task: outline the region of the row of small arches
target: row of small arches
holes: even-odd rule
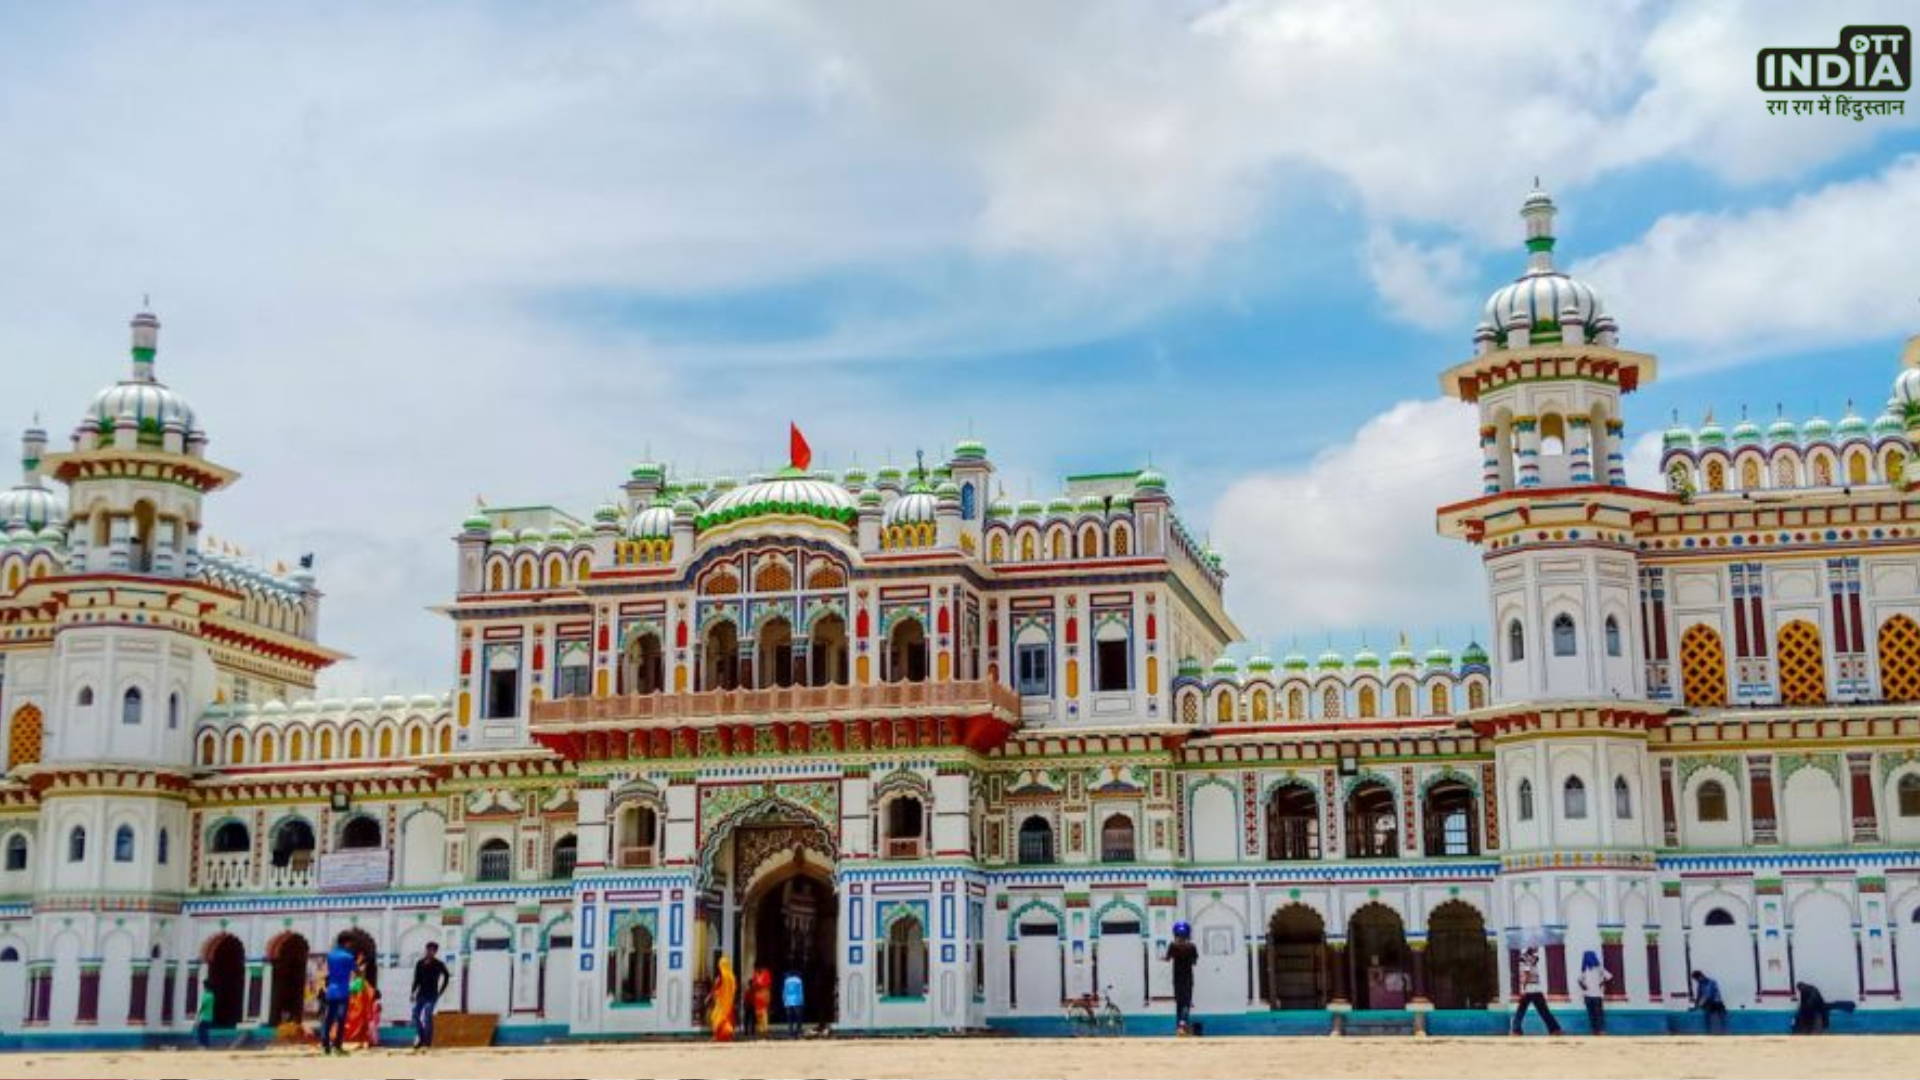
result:
[[[1553,616],[1550,625],[1550,650],[1553,657],[1576,657],[1579,653],[1579,633],[1576,619],[1570,613],[1562,612]],[[1602,638],[1605,654],[1612,659],[1624,656],[1624,643],[1619,617],[1609,614],[1603,619]],[[1526,637],[1522,621],[1517,618],[1510,618],[1506,630],[1506,659],[1510,662],[1520,662],[1526,659]]]
[[[510,557],[503,554],[492,556],[487,563],[487,589],[492,592],[527,591],[562,588],[591,578],[591,552],[582,549],[569,557],[557,552],[547,554],[544,559],[529,552]]]
[[[59,564],[53,555],[43,549],[29,554],[9,553],[0,559],[0,581],[4,581],[7,594],[17,592],[30,581],[45,579],[58,572]]]
[[[402,754],[408,757],[453,753],[455,725],[449,721],[432,722],[412,721],[405,724],[384,722],[373,725],[354,724],[343,727],[325,723],[312,728],[285,726],[253,731],[238,729],[227,732],[202,731],[197,739],[197,760],[201,766],[268,765],[314,761],[366,759],[390,760]]]
[[[1434,680],[1422,691],[1412,679],[1405,679],[1386,687],[1368,681],[1352,687],[1330,680],[1311,690],[1303,684],[1270,690],[1265,687],[1239,688],[1231,686],[1216,687],[1209,694],[1196,687],[1183,688],[1178,694],[1177,713],[1181,723],[1198,724],[1204,718],[1215,723],[1359,719],[1441,717],[1454,715],[1454,685],[1447,679]],[[1488,704],[1486,680],[1471,677],[1464,682],[1468,710],[1481,709]],[[1382,712],[1383,691],[1390,697],[1391,713]]]
[[[1586,782],[1581,776],[1574,775],[1566,777],[1561,786],[1561,818],[1567,821],[1584,821],[1591,815]],[[1616,776],[1612,788],[1614,817],[1618,820],[1633,820],[1633,794],[1631,786],[1624,776]],[[1533,821],[1536,815],[1536,797],[1531,779],[1522,778],[1516,787],[1515,814],[1518,821],[1524,823]],[[1724,820],[1724,791],[1722,791],[1722,818],[1706,820]]]
[[[121,823],[113,829],[110,855],[112,862],[120,864],[132,864],[140,858],[138,829],[133,823]],[[29,869],[31,862],[31,842],[25,832],[16,831],[8,836],[4,848],[4,867],[6,872],[22,872]],[[63,857],[68,864],[83,864],[88,856],[90,835],[86,826],[76,824],[67,830]],[[156,831],[153,858],[157,865],[168,865],[170,860],[170,831],[164,826]]]
[[[1816,449],[1803,456],[1793,449],[1778,449],[1769,454],[1750,449],[1731,456],[1712,450],[1695,456],[1684,452],[1670,453],[1666,466],[1669,491],[1689,490],[1710,492],[1778,490],[1887,483],[1900,483],[1908,455],[1901,446],[1884,445],[1876,455],[1862,446],[1854,446],[1838,459],[1831,450]]]
[[[1013,529],[990,528],[987,546],[989,563],[1060,561],[1106,557],[1128,557],[1133,553],[1132,526],[1124,521],[1112,523],[1104,529],[1093,523],[1084,524],[1076,531],[1063,524],[1055,524],[1043,533],[1038,526],[1024,526]]]

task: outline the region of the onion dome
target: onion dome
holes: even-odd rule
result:
[[[990,519],[1011,517],[1014,511],[1013,504],[1002,495],[997,495],[989,501],[984,515]]]
[[[909,492],[896,499],[887,507],[883,522],[887,526],[902,524],[932,523],[936,518],[938,499],[924,484],[916,484]]]
[[[517,534],[516,538],[519,543],[528,545],[540,543],[544,538],[540,531],[531,527],[527,527],[520,530]]]
[[[1726,442],[1726,433],[1709,412],[1702,426],[1696,434],[1697,444],[1701,449],[1723,447]]]
[[[1730,434],[1730,441],[1735,447],[1756,446],[1762,441],[1762,433],[1759,426],[1746,417],[1743,410],[1741,421],[1735,425]]]
[[[671,539],[675,515],[671,507],[655,504],[635,514],[628,527],[628,536],[633,539],[648,540]]]
[[[1894,383],[1892,400],[1902,412],[1909,412],[1920,408],[1920,368],[1910,368],[1902,371]]]
[[[1673,425],[1666,430],[1663,435],[1663,447],[1668,450],[1681,449],[1691,451],[1695,446],[1695,437],[1693,431],[1680,423],[1676,412]]]
[[[961,461],[975,462],[984,460],[987,455],[986,445],[981,441],[971,438],[960,440],[956,445],[952,455],[954,460]]]
[[[1231,679],[1237,679],[1239,672],[1239,666],[1230,656],[1222,655],[1213,662],[1210,668],[1210,672],[1213,676]]]
[[[1130,495],[1123,493],[1112,496],[1109,502],[1109,509],[1116,514],[1130,511],[1134,502]]]
[[[1771,445],[1785,445],[1798,443],[1800,432],[1798,425],[1781,414],[1766,428],[1766,438]]]
[[[1070,515],[1074,509],[1074,503],[1063,495],[1055,497],[1048,502],[1046,509],[1049,515],[1056,516],[1063,516]]]
[[[1841,440],[1845,440],[1868,437],[1870,433],[1870,425],[1863,417],[1859,416],[1850,402],[1846,414],[1836,427],[1836,433]]]
[[[842,480],[847,486],[857,488],[866,486],[870,478],[870,473],[865,468],[858,466],[851,466],[842,473]]]
[[[1021,501],[1018,505],[1018,515],[1023,518],[1039,518],[1045,511],[1045,505],[1036,499],[1029,498]]]
[[[1801,429],[1803,439],[1808,442],[1830,441],[1834,432],[1833,424],[1821,417],[1815,416],[1802,424]]]
[[[552,542],[561,543],[571,543],[575,538],[576,534],[571,525],[563,521],[555,524],[553,528],[549,531],[547,539]]]
[[[673,512],[676,518],[683,517],[690,517],[698,514],[700,509],[699,504],[693,499],[683,494],[673,504]]]
[[[1875,418],[1871,426],[1871,434],[1877,440],[1904,435],[1904,424],[1899,417],[1890,412],[1886,412]]]
[[[1176,675],[1183,677],[1198,677],[1204,673],[1204,667],[1197,658],[1189,656],[1181,659],[1177,664]]]
[[[36,426],[24,432],[22,443],[22,479],[18,485],[0,493],[0,531],[21,528],[41,533],[65,520],[65,500],[60,494],[44,485],[40,472],[40,460],[46,444],[46,433]]]
[[[515,534],[509,529],[501,528],[494,531],[491,536],[491,543],[498,545],[512,545],[515,541]]]
[[[904,476],[903,470],[898,466],[886,465],[879,468],[875,476],[876,483],[882,486],[900,486]]]
[[[1104,514],[1106,510],[1106,503],[1099,495],[1089,494],[1084,496],[1078,501],[1077,508],[1081,514]]]
[[[1450,668],[1454,662],[1454,657],[1450,650],[1441,645],[1437,645],[1427,651],[1424,657],[1424,665],[1430,668]]]
[[[1167,481],[1165,476],[1149,466],[1136,475],[1134,484],[1136,491],[1165,492],[1167,485]]]
[[[884,496],[878,489],[869,487],[860,491],[856,500],[859,507],[864,510],[869,508],[876,509],[880,508],[884,502]]]
[[[736,489],[741,486],[738,480],[730,475],[722,475],[712,480],[711,489],[717,493],[725,493]]]
[[[950,501],[958,502],[961,497],[961,488],[950,479],[944,479],[934,488],[934,493],[937,499],[944,501]]]
[[[1276,668],[1275,662],[1270,656],[1260,653],[1250,658],[1246,666],[1248,673],[1256,675],[1270,675]]]
[[[1598,332],[1598,323],[1606,317],[1603,301],[1591,286],[1557,269],[1553,263],[1555,206],[1548,195],[1536,187],[1527,197],[1521,209],[1529,258],[1526,271],[1515,281],[1495,291],[1485,305],[1476,339],[1488,339],[1505,348],[1511,329],[1527,329],[1531,345],[1559,343],[1562,321],[1571,321]]]
[[[664,467],[658,462],[642,462],[635,465],[630,471],[630,479],[637,481],[658,483],[664,479]]]
[[[1317,661],[1317,667],[1323,670],[1338,670],[1345,667],[1345,658],[1336,651],[1329,649],[1321,654]]]
[[[797,516],[850,525],[857,513],[854,497],[841,486],[816,479],[790,467],[770,479],[724,492],[709,505],[696,524],[702,529],[761,516]]]
[[[1364,646],[1353,658],[1352,664],[1356,669],[1377,670],[1380,666],[1381,661],[1377,653]]]
[[[696,502],[703,501],[710,486],[709,482],[703,478],[687,478],[681,482],[681,489],[683,493],[693,498]]]
[[[1488,656],[1484,649],[1476,642],[1470,642],[1468,646],[1462,651],[1460,659],[1463,666],[1485,666],[1488,662]]]
[[[1388,664],[1391,669],[1407,669],[1415,666],[1415,657],[1403,637],[1399,646],[1388,656]]]
[[[154,360],[157,350],[158,318],[149,312],[141,312],[132,318],[132,361],[130,377],[100,391],[89,404],[80,422],[80,428],[98,432],[101,445],[112,445],[115,430],[122,417],[130,417],[136,430],[136,440],[139,447],[160,448],[166,428],[175,427],[186,436],[204,438],[193,411],[185,398],[158,381],[154,374]]]
[[[593,516],[596,523],[617,523],[621,515],[620,506],[611,502],[605,502],[595,509]]]
[[[1284,668],[1289,671],[1307,671],[1310,667],[1310,662],[1304,654],[1295,651],[1289,653],[1284,657],[1283,664]]]

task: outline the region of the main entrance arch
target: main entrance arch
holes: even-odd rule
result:
[[[302,935],[288,930],[268,945],[268,956],[271,967],[271,993],[267,1020],[272,1027],[287,1022],[303,1022],[306,1016],[306,991],[309,980],[309,944]]]
[[[797,850],[791,861],[764,874],[753,883],[741,908],[739,954],[743,981],[756,970],[765,966],[778,988],[788,973],[798,973],[803,980],[806,1021],[810,1026],[834,1023],[837,986],[838,901],[830,872]]]

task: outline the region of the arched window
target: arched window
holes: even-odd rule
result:
[[[1339,688],[1335,686],[1327,686],[1323,692],[1322,709],[1322,718],[1327,719],[1338,719],[1341,715],[1341,699]]]
[[[113,861],[117,863],[131,863],[134,859],[134,831],[130,825],[122,824],[115,830],[113,849]]]
[[[922,927],[918,918],[910,915],[896,918],[888,928],[884,949],[881,994],[887,998],[924,998],[926,991],[927,950]]]
[[[83,686],[79,691],[76,698],[76,703],[78,707],[85,708],[91,707],[94,703],[94,694],[93,689],[89,686]]]
[[[1377,696],[1374,688],[1369,685],[1360,687],[1357,697],[1357,713],[1359,719],[1370,719],[1375,717],[1377,713]]]
[[[244,853],[250,849],[250,837],[246,827],[242,822],[229,820],[223,823],[214,830],[209,845],[211,853],[216,854]]]
[[[574,835],[569,834],[559,839],[554,846],[552,853],[552,868],[550,877],[555,880],[566,880],[572,877],[577,863],[578,841]]]
[[[1296,687],[1289,690],[1287,700],[1288,717],[1292,719],[1306,719],[1306,709],[1304,692],[1300,688]]]
[[[1613,658],[1619,658],[1622,654],[1621,634],[1618,621],[1615,616],[1609,615],[1604,622],[1605,647],[1607,656]]]
[[[1468,704],[1469,710],[1477,710],[1486,706],[1486,691],[1485,684],[1479,681],[1469,682],[1467,689]]]
[[[1477,855],[1477,838],[1473,824],[1475,800],[1472,789],[1459,780],[1445,779],[1434,783],[1425,794],[1425,809],[1426,855],[1436,857],[1456,857]]]
[[[1525,656],[1524,633],[1521,622],[1516,619],[1509,622],[1507,629],[1507,658],[1509,662],[1518,662],[1524,660]]]
[[[1697,818],[1702,822],[1724,822],[1728,820],[1728,803],[1726,789],[1718,780],[1705,780],[1697,789],[1695,797]]]
[[[1704,921],[1706,926],[1731,926],[1736,925],[1734,917],[1725,908],[1716,908],[1709,911]]]
[[[1393,792],[1382,783],[1370,780],[1356,787],[1348,797],[1347,816],[1347,853],[1349,858],[1392,858],[1397,856],[1397,831]]]
[[[1437,683],[1432,686],[1430,693],[1430,703],[1432,716],[1444,716],[1450,713],[1450,697],[1446,685],[1442,683]]]
[[[156,842],[156,858],[158,865],[168,865],[170,849],[170,835],[167,829],[163,828],[158,831]]]
[[[1106,863],[1126,863],[1135,861],[1135,829],[1132,820],[1124,814],[1117,813],[1108,816],[1102,824],[1101,837],[1101,862]]]
[[[485,841],[479,848],[476,863],[477,872],[476,879],[483,882],[503,882],[511,879],[511,849],[504,839],[495,838]]]
[[[898,795],[887,800],[884,807],[885,853],[888,858],[918,858],[922,856],[926,816],[920,799],[909,795]]]
[[[1516,811],[1517,819],[1522,822],[1529,822],[1533,820],[1535,812],[1533,787],[1530,780],[1522,779],[1518,786],[1516,794]]]
[[[1909,773],[1901,778],[1897,790],[1897,799],[1898,815],[1902,817],[1920,817],[1920,773]]]
[[[67,851],[67,861],[71,863],[78,863],[84,861],[86,848],[86,829],[81,826],[75,826],[69,831]]]
[[[5,851],[5,867],[7,871],[25,871],[28,866],[29,851],[28,842],[24,834],[15,831],[8,839]]]
[[[317,846],[313,827],[302,818],[291,818],[282,822],[272,833],[271,865],[277,868],[291,868],[296,871],[306,870],[311,864]]]
[[[1267,801],[1267,859],[1278,861],[1318,860],[1319,856],[1319,824],[1316,799],[1313,790],[1303,783],[1290,783],[1274,789]]]
[[[608,972],[609,982],[618,982],[614,989],[615,999],[624,1004],[648,1003],[653,1000],[657,974],[653,935],[650,929],[642,924],[634,924],[622,933],[618,940],[616,962]]]
[[[1220,723],[1231,723],[1234,718],[1234,697],[1231,691],[1221,691],[1215,698],[1215,722]]]
[[[1563,784],[1563,815],[1568,820],[1584,820],[1587,816],[1587,794],[1583,779],[1577,776],[1570,776]]]
[[[1629,820],[1633,818],[1631,789],[1624,776],[1617,776],[1613,788],[1615,818],[1621,820]]]
[[[180,723],[182,707],[180,693],[176,691],[170,694],[168,700],[167,725],[168,729],[177,729]]]
[[[1395,717],[1411,717],[1413,713],[1413,693],[1411,685],[1403,683],[1395,689]]]
[[[340,839],[340,848],[345,849],[372,849],[381,847],[381,829],[377,820],[370,816],[362,814],[354,817],[348,821],[342,829]]]
[[[1020,827],[1018,838],[1018,862],[1023,865],[1039,865],[1050,864],[1055,861],[1053,829],[1045,818],[1035,815],[1027,818]]]
[[[1576,655],[1576,636],[1574,619],[1569,615],[1563,612],[1554,618],[1551,625],[1553,656],[1564,657]]]

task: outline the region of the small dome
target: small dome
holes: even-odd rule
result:
[[[1476,642],[1470,642],[1461,654],[1461,664],[1469,666],[1477,665],[1484,666],[1488,661],[1488,656],[1484,649]]]
[[[892,465],[886,465],[879,468],[876,474],[876,482],[881,485],[900,485],[904,475],[900,467]]]
[[[621,512],[618,505],[608,501],[595,509],[593,516],[595,521],[601,523],[618,522]]]
[[[864,508],[880,508],[884,503],[884,496],[878,489],[869,487],[860,491],[856,500],[859,507]]]
[[[1122,493],[1112,497],[1110,501],[1110,510],[1116,514],[1130,511],[1134,502],[1130,495]]]
[[[654,462],[642,462],[635,465],[630,471],[630,479],[645,482],[657,482],[664,478],[664,470],[661,464]]]
[[[1271,657],[1261,653],[1250,658],[1246,666],[1249,673],[1268,674],[1274,671],[1276,666],[1275,662]]]
[[[1075,505],[1063,495],[1055,497],[1049,501],[1046,508],[1048,513],[1055,516],[1062,516],[1072,514]]]
[[[515,534],[510,530],[502,528],[494,531],[491,536],[491,543],[498,545],[512,545],[515,541]]]
[[[961,497],[961,491],[960,486],[949,479],[941,481],[933,490],[936,498],[945,501],[958,501]]]
[[[1231,678],[1237,677],[1239,672],[1239,666],[1231,657],[1223,655],[1215,660],[1209,669],[1213,675]]]
[[[1167,486],[1167,481],[1164,475],[1149,466],[1136,475],[1134,486],[1137,491],[1164,491]]]
[[[1183,677],[1197,677],[1204,673],[1205,668],[1197,658],[1189,656],[1181,659],[1178,663],[1176,669],[1176,674]]]
[[[1013,504],[1003,496],[996,496],[988,502],[985,513],[987,518],[1004,518],[1011,517],[1014,511]]]
[[[1363,646],[1361,650],[1354,655],[1352,663],[1356,669],[1378,669],[1380,665],[1380,659],[1377,653]]]
[[[1498,347],[1506,347],[1511,329],[1527,329],[1531,346],[1561,342],[1561,323],[1569,320],[1598,333],[1603,320],[1612,328],[1602,300],[1591,286],[1557,269],[1553,263],[1555,207],[1547,193],[1536,188],[1526,198],[1521,209],[1529,258],[1526,271],[1513,282],[1495,291],[1486,302],[1475,338],[1490,338]]]
[[[1837,435],[1843,440],[1857,438],[1866,438],[1870,433],[1870,425],[1865,419],[1857,414],[1849,404],[1848,411],[1836,428]]]
[[[1317,661],[1317,666],[1324,670],[1337,670],[1345,667],[1345,658],[1336,651],[1330,649],[1321,654]]]
[[[842,473],[842,483],[852,487],[864,487],[870,479],[870,473],[865,468],[857,466],[851,466]]]
[[[1018,513],[1021,518],[1037,518],[1045,512],[1045,505],[1036,499],[1029,498],[1021,501],[1018,505]]]
[[[1904,424],[1898,416],[1888,412],[1876,417],[1871,426],[1871,432],[1876,439],[1880,439],[1903,436],[1905,431]]]
[[[1450,650],[1442,646],[1437,645],[1425,653],[1424,662],[1427,667],[1434,668],[1448,668],[1452,666],[1454,658]]]
[[[522,544],[538,544],[543,538],[541,532],[533,527],[520,529],[516,536],[517,541]]]
[[[904,524],[933,523],[936,519],[938,498],[923,485],[915,485],[914,489],[896,499],[887,508],[882,522],[888,526]]]
[[[1734,446],[1745,446],[1758,445],[1762,438],[1762,432],[1758,425],[1743,416],[1739,423],[1735,425],[1730,434],[1730,440]]]
[[[1800,435],[1799,426],[1782,414],[1766,428],[1766,437],[1770,444],[1779,445],[1794,444],[1798,442]]]
[[[564,543],[571,542],[575,537],[575,532],[571,525],[565,522],[559,522],[549,531],[548,540],[553,542]]]
[[[1077,504],[1077,510],[1083,514],[1104,514],[1106,510],[1106,502],[1098,495],[1089,494],[1080,498]]]
[[[1413,667],[1415,663],[1415,657],[1411,650],[1404,642],[1390,654],[1388,660],[1389,666],[1396,669]]]
[[[699,504],[693,499],[684,494],[675,500],[672,508],[675,517],[697,515],[700,509]]]
[[[1920,407],[1920,368],[1906,368],[1895,379],[1892,400],[1904,410]]]
[[[771,479],[726,491],[709,505],[699,521],[699,528],[705,529],[735,521],[762,516],[800,516],[847,524],[852,522],[857,511],[853,496],[839,485],[822,481],[789,469]]]
[[[1695,437],[1692,430],[1679,423],[1676,416],[1676,422],[1664,432],[1662,440],[1664,448],[1670,450],[1677,449],[1692,450],[1695,446]]]
[[[704,495],[710,488],[709,482],[703,478],[687,478],[681,482],[680,488],[682,492],[692,497],[697,501],[701,501]]]
[[[1289,671],[1304,671],[1310,669],[1310,662],[1304,654],[1295,651],[1287,654],[1283,660],[1283,667]]]
[[[654,504],[636,513],[629,524],[628,535],[632,539],[654,540],[671,538],[675,516],[672,508],[658,504]]]
[[[0,530],[23,524],[27,530],[37,532],[63,522],[65,518],[65,501],[61,495],[50,489],[34,485],[22,484],[5,491],[0,491]]]
[[[1698,431],[1696,437],[1698,446],[1703,449],[1707,448],[1724,446],[1726,442],[1726,432],[1709,414],[1705,422]]]
[[[975,461],[984,460],[987,455],[986,444],[971,437],[958,442],[954,449],[953,456],[955,460],[968,461]]]
[[[1833,424],[1823,418],[1816,416],[1805,422],[1801,427],[1802,437],[1809,442],[1829,441],[1832,437],[1834,432]]]
[[[491,523],[490,519],[484,512],[476,512],[463,520],[462,525],[463,531],[472,532],[486,532],[490,529]]]

